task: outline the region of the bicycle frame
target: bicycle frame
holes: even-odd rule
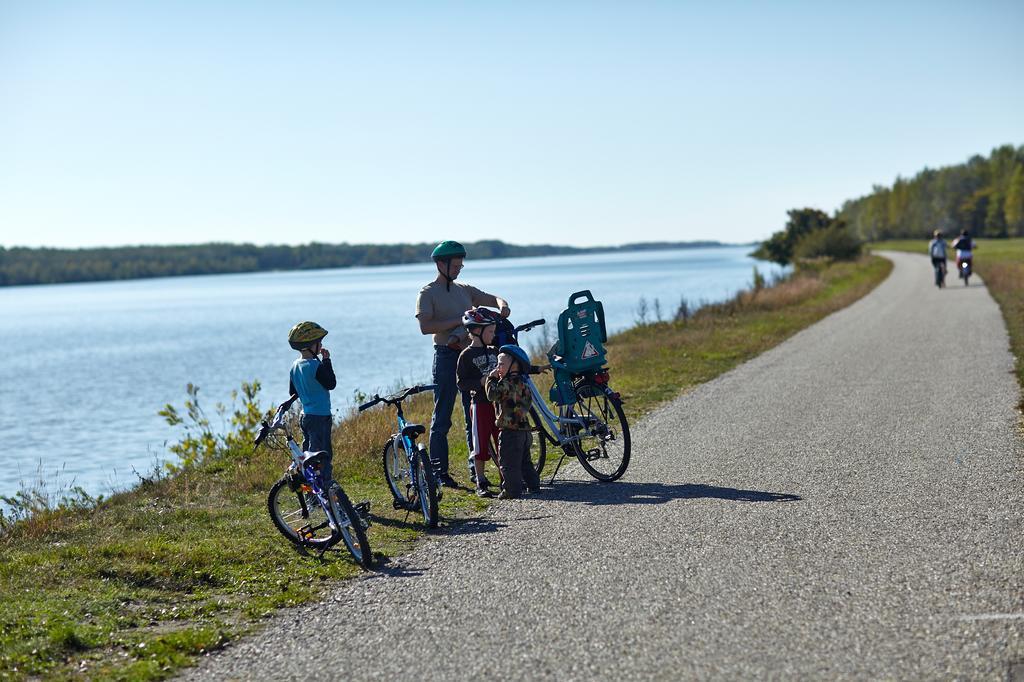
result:
[[[313,453],[305,453],[293,438],[285,423],[284,417],[285,411],[279,410],[270,424],[268,431],[279,430],[283,431],[286,438],[288,449],[293,463],[324,509],[327,520],[332,532],[336,532],[340,530],[334,519],[333,510],[321,483],[319,472],[310,465],[306,463],[307,455]]]
[[[393,436],[394,445],[396,452],[401,442],[407,458],[411,480],[415,480],[415,473],[413,470],[413,461],[415,450],[415,446],[411,437],[403,434],[405,428],[408,424],[404,417],[401,401],[399,401],[395,404],[397,411],[397,422],[398,430]]]
[[[563,446],[578,440],[582,437],[582,432],[571,435],[565,434],[562,425],[576,425],[582,429],[586,426],[584,420],[580,418],[556,416],[550,409],[547,402],[541,395],[539,390],[529,375],[523,375],[532,395],[533,403],[549,430],[543,434],[539,434],[539,437],[547,436],[552,443],[558,446]],[[551,435],[557,436],[557,441]]]

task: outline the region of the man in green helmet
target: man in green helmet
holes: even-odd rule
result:
[[[429,450],[432,460],[439,466],[441,483],[451,488],[456,485],[450,476],[447,438],[456,397],[460,394],[456,382],[456,367],[459,354],[468,343],[468,331],[461,325],[464,311],[477,306],[488,306],[498,308],[502,316],[508,317],[510,311],[507,301],[470,285],[455,281],[462,269],[466,252],[464,247],[456,241],[443,241],[431,252],[438,271],[436,278],[421,289],[416,300],[416,315],[423,335],[432,335],[434,343],[433,382],[437,387],[434,392],[434,408],[430,427]],[[472,453],[472,428],[468,394],[461,394],[464,413],[467,444]],[[475,470],[470,462],[470,476],[474,476]]]

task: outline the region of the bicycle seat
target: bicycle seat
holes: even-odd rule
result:
[[[402,430],[402,435],[407,437],[414,438],[425,433],[426,429],[423,425],[417,424],[407,424]]]
[[[311,466],[315,469],[320,469],[323,461],[325,458],[327,453],[324,451],[319,451],[317,452],[308,452],[304,453],[303,464]]]

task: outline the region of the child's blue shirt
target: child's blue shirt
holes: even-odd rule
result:
[[[290,371],[290,389],[298,394],[305,415],[316,415],[327,416],[331,415],[331,405],[329,391],[336,386],[336,380],[330,360],[322,361],[316,358],[299,358],[294,363]]]

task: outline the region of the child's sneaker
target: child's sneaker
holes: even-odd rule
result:
[[[513,499],[517,499],[519,496],[514,496],[504,490],[503,490],[498,494],[497,498],[503,500]]]
[[[485,487],[477,487],[475,492],[478,497],[486,498],[490,498],[494,497],[493,493]]]

